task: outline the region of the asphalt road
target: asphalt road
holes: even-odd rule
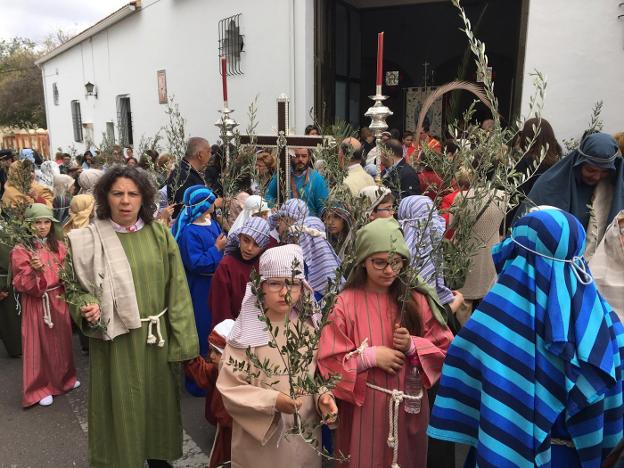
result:
[[[88,468],[87,419],[88,368],[88,357],[81,353],[77,337],[74,335],[74,353],[78,376],[82,386],[66,395],[55,397],[53,405],[45,408],[37,405],[28,409],[21,409],[21,359],[10,359],[0,342],[0,468],[81,467]],[[197,468],[207,466],[209,452],[211,447],[214,429],[204,418],[204,399],[191,396],[183,392],[182,404],[183,422],[185,432],[184,445],[184,457],[173,464],[179,468]]]

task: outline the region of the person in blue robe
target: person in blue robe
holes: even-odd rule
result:
[[[208,351],[208,336],[211,330],[212,314],[208,304],[208,300],[212,279],[218,265],[222,258],[227,239],[223,233],[218,223],[211,216],[216,198],[213,192],[205,186],[196,185],[190,187],[185,190],[183,201],[184,205],[173,228],[173,234],[178,244],[192,299],[200,347],[200,353],[205,356]],[[198,387],[192,380],[186,378],[186,389],[194,396],[205,396],[205,392]]]

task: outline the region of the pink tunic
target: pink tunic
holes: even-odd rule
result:
[[[23,392],[22,405],[26,407],[33,405],[46,396],[62,394],[72,389],[76,381],[76,374],[73,357],[71,320],[67,305],[59,296],[64,292],[59,276],[59,269],[63,267],[66,250],[65,245],[59,244],[59,252],[55,253],[46,248],[39,248],[38,252],[44,267],[39,273],[30,266],[31,253],[22,246],[15,247],[11,253],[11,264],[14,289],[21,294],[20,300],[22,311]],[[44,295],[46,291],[49,304],[50,318],[53,325],[51,329],[44,321]]]
[[[319,345],[318,366],[323,375],[340,374],[342,378],[333,393],[339,400],[339,423],[336,440],[336,449],[351,457],[348,468],[390,468],[394,450],[388,446],[389,424],[388,413],[390,396],[366,386],[367,382],[389,390],[404,390],[404,380],[407,364],[395,375],[388,374],[378,368],[373,368],[357,373],[357,357],[345,360],[345,355],[355,350],[367,337],[369,346],[382,346],[392,347],[393,326],[398,320],[398,307],[389,295],[368,292],[362,289],[347,289],[339,295],[330,317],[330,324],[323,329]],[[413,294],[420,311],[423,325],[422,337],[413,337],[420,362],[424,388],[430,388],[439,378],[446,352],[453,338],[452,333],[437,322],[432,313],[424,296],[418,293]],[[424,392],[420,414],[407,414],[404,410],[404,402],[400,404],[398,421],[399,447],[398,462],[401,468],[416,468],[425,467],[427,463],[427,438],[426,431],[429,419],[429,406],[426,392]]]

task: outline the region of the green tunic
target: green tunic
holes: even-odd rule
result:
[[[180,362],[194,358],[199,349],[192,304],[182,263],[176,243],[167,228],[153,221],[138,232],[118,235],[131,267],[141,318],[156,315],[169,308],[160,320],[162,336],[165,342],[163,347],[147,343],[148,323],[144,322],[143,327],[117,337],[112,341],[90,338],[89,423],[89,441],[90,461],[91,467],[141,468],[145,459],[173,460],[182,457],[182,427],[180,409]],[[70,298],[72,314],[87,336],[93,332],[80,316],[78,305],[94,302],[93,297],[85,293]]]
[[[0,301],[0,338],[4,343],[8,354],[12,357],[16,357],[20,356],[22,352],[21,337],[21,316],[19,313],[8,273],[9,271],[9,255],[12,247],[0,242],[0,291],[8,291],[8,297]]]

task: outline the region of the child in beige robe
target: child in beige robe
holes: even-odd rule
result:
[[[322,415],[328,423],[336,419],[337,410],[333,396],[328,392],[318,395],[305,395],[293,400],[290,396],[290,385],[287,373],[269,378],[261,372],[256,376],[249,376],[246,372],[237,370],[232,364],[231,360],[251,365],[252,371],[257,371],[246,354],[248,347],[262,363],[266,360],[273,366],[277,365],[284,371],[284,362],[277,348],[270,346],[271,338],[264,323],[257,317],[264,312],[274,327],[280,327],[275,340],[280,349],[286,342],[284,331],[287,313],[290,320],[289,327],[295,327],[299,320],[296,309],[292,306],[302,294],[310,294],[302,272],[293,278],[292,265],[295,258],[303,265],[303,256],[300,246],[286,245],[268,250],[261,256],[259,266],[263,291],[263,312],[258,308],[251,284],[247,284],[247,290],[234,328],[228,337],[216,386],[221,393],[226,409],[233,419],[231,464],[233,468],[321,467],[321,458],[315,449],[300,436],[284,433],[294,426],[295,406],[303,424],[310,428],[318,426]],[[314,376],[316,369],[316,358],[308,368],[309,376]],[[316,427],[313,434],[320,450],[320,428]],[[307,323],[310,332],[314,332],[314,323]],[[292,300],[285,300],[288,293]]]

